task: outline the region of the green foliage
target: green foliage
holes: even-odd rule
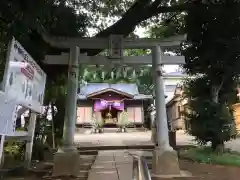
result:
[[[230,111],[226,106],[219,104],[217,104],[211,101],[207,100],[193,100],[189,102],[189,113],[186,114],[186,120],[190,122],[191,127],[188,131],[188,133],[194,136],[195,136],[196,140],[202,144],[205,144],[210,141],[212,143],[212,147],[215,148],[218,144],[229,140],[236,135],[236,134],[232,132],[233,128],[233,119],[232,115]]]
[[[84,66],[80,67],[80,75],[79,77],[82,81],[82,83],[88,82],[89,83],[113,83],[111,84],[118,83],[136,83],[139,89],[140,93],[147,94],[152,94],[153,90],[152,91],[153,85],[153,80],[151,71],[151,67],[147,66],[143,67],[128,67],[121,64],[122,65],[114,66],[109,65],[95,67],[91,66]],[[140,56],[145,55],[149,53],[147,50],[133,49],[132,50],[128,49],[124,51],[124,56]]]
[[[24,143],[22,142],[13,141],[9,141],[5,143],[4,153],[11,154],[14,156],[21,157],[25,156],[24,155],[24,151],[25,149],[24,147]]]
[[[198,141],[205,143],[211,141],[213,150],[219,150],[216,148],[236,135],[235,130],[235,126],[232,114],[232,105],[236,100],[236,91],[235,91],[238,80],[240,60],[240,49],[239,51],[240,43],[239,39],[240,35],[240,24],[239,20],[240,16],[239,6],[239,2],[229,0],[231,1],[218,1],[216,5],[211,1],[193,3],[191,9],[189,9],[185,17],[185,30],[188,35],[187,39],[182,48],[182,52],[185,56],[186,60],[184,67],[187,73],[195,78],[185,82],[185,95],[189,101],[186,117],[190,122],[191,126],[189,133],[195,136]]]
[[[120,113],[120,116],[118,122],[117,121],[117,126],[121,128],[124,128],[130,124],[129,120],[128,119],[128,113],[125,111],[124,111]]]
[[[184,20],[185,15],[182,13],[178,12],[175,12],[171,13],[167,13],[162,16],[162,21],[159,22],[161,23],[155,24],[152,26],[150,28],[147,33],[150,37],[154,38],[164,38],[176,35],[183,34],[184,32],[185,21]]]
[[[114,0],[108,1],[110,0],[94,1],[83,0],[76,5],[87,10],[89,14],[88,16],[90,23],[91,21],[90,27],[91,27],[97,30],[98,32],[108,27],[109,24],[111,24],[115,23],[117,19],[121,17],[130,7],[133,3],[135,1],[131,0]]]
[[[236,128],[234,122],[231,105],[231,103],[227,103],[224,98],[220,98],[220,102],[216,102],[212,101],[211,92],[211,85],[205,75],[197,78],[187,79],[184,84],[184,96],[188,99],[188,103],[186,107],[188,111],[185,111],[185,120],[189,122],[191,127],[186,131],[190,134],[193,135],[198,142],[202,144],[205,144],[210,141],[212,144],[212,148],[215,150],[219,144],[221,144],[225,141],[227,141],[236,136]]]
[[[92,83],[113,83],[111,84],[118,83],[136,83],[139,89],[139,92],[145,94],[152,94],[153,90],[153,81],[151,67],[147,66],[143,67],[135,67],[137,68],[131,67],[124,67],[126,66],[115,67],[111,68],[111,67],[102,66],[98,67],[82,66],[80,69],[80,75],[81,83],[87,83],[85,82]]]
[[[206,75],[197,75],[193,77],[195,78],[189,76],[183,81],[184,87],[184,95],[183,93],[184,98],[186,98],[190,100],[192,99],[197,100],[206,99],[211,100],[212,98],[212,92],[211,94],[212,89],[210,88],[214,85],[212,83]],[[228,105],[229,107],[237,102],[236,92],[236,88],[238,83],[238,79],[236,78],[233,79],[228,81],[224,83],[219,92],[219,103]]]
[[[41,37],[36,30],[43,27],[46,31],[54,35],[71,36],[81,36],[85,35],[86,31],[86,27],[88,23],[87,19],[85,15],[81,13],[77,15],[74,7],[66,6],[63,1],[47,0],[44,1],[40,0],[33,1],[29,0],[20,1],[12,0],[11,1],[5,0],[0,1],[0,66],[0,77],[3,73],[6,56],[7,46],[10,39],[14,36],[40,65],[42,65],[40,60],[43,60],[46,53],[51,53],[57,51],[44,42]],[[48,74],[52,74],[55,72],[44,67],[44,69]]]
[[[180,157],[182,157],[190,159],[201,163],[214,164],[225,165],[240,166],[240,154],[237,152],[235,152],[225,151],[221,153],[219,153],[211,152],[213,151],[209,148],[205,147],[202,147],[198,148],[193,148],[180,152]]]
[[[190,9],[185,17],[186,26],[185,30],[188,34],[188,38],[187,42],[183,48],[183,53],[186,57],[186,61],[185,68],[189,74],[203,73],[207,75],[210,81],[218,85],[223,81],[227,81],[239,73],[240,57],[239,58],[240,50],[240,43],[239,39],[240,33],[240,27],[239,16],[240,18],[239,3],[236,1],[231,0],[229,1],[219,1],[218,5],[212,4],[209,0],[209,6],[205,6],[200,3],[195,5]]]
[[[99,129],[103,127],[104,126],[104,122],[102,118],[96,117],[96,115],[94,114],[91,121],[92,125],[94,129]]]
[[[17,164],[21,164],[23,162],[25,153],[25,142],[13,141],[9,141],[4,143],[4,168],[11,168]]]

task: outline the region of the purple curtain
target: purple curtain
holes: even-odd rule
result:
[[[115,100],[110,101],[102,100],[96,100],[94,103],[94,111],[100,111],[104,109],[109,108],[110,106],[122,111],[124,110],[124,103],[123,101]]]
[[[100,111],[107,108],[108,106],[107,101],[101,100],[96,100],[94,103],[94,111]]]
[[[111,103],[111,106],[121,111],[125,110],[124,109],[124,102],[122,101],[115,101]]]

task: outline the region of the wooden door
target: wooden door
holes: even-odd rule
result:
[[[128,107],[127,110],[128,119],[130,123],[135,123],[135,118],[134,107]]]
[[[142,113],[142,108],[140,107],[135,107],[134,110],[134,115],[135,123],[140,124],[144,123],[143,122]]]
[[[77,110],[77,120],[76,124],[90,124],[92,120],[92,107],[78,107]]]
[[[85,115],[85,107],[77,107],[77,118],[76,122],[77,120],[76,124],[84,124],[84,121],[85,117],[84,119]]]
[[[127,110],[128,115],[128,119],[130,123],[138,124],[142,124],[143,123],[142,108],[143,107],[128,107]]]

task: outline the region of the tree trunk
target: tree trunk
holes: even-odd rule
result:
[[[214,140],[216,141],[212,141],[211,147],[215,152],[219,153],[223,153],[224,151],[224,141],[222,140]]]
[[[219,138],[220,139],[216,139],[212,140],[212,149],[217,152],[220,153],[222,153],[224,150],[224,142],[223,140]],[[218,86],[213,86],[212,89],[212,101],[217,104],[219,103],[219,92],[221,88],[222,85]]]

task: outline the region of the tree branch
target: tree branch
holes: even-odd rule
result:
[[[102,31],[95,36],[96,37],[107,37],[111,34],[120,34],[124,36],[126,36],[133,32],[136,26],[143,21],[149,19],[150,17],[158,15],[159,13],[174,12],[180,12],[186,10],[191,7],[187,4],[178,5],[172,6],[160,6],[158,5],[162,2],[159,0],[153,1],[155,2],[151,4],[151,0],[139,0],[134,3],[134,4],[122,17],[121,19],[111,26]],[[93,56],[98,54],[98,53],[102,51],[103,50],[86,50],[82,53],[87,52],[89,56]]]

